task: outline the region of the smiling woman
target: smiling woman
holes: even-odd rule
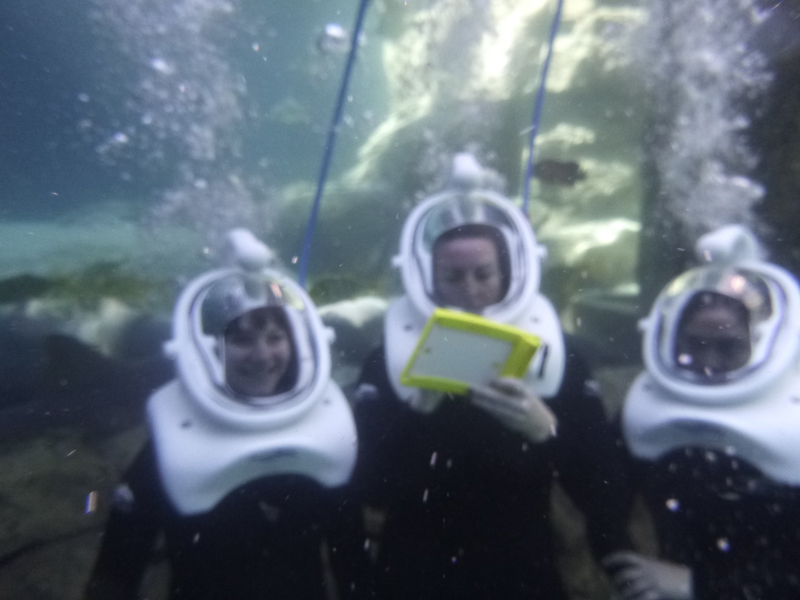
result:
[[[171,574],[169,599],[262,599],[267,589],[275,598],[327,599],[322,552],[326,540],[336,544],[352,515],[340,505],[342,491],[354,466],[357,439],[352,414],[343,393],[330,378],[330,339],[311,300],[299,286],[281,273],[266,268],[272,254],[246,230],[236,230],[228,236],[237,264],[200,275],[185,288],[176,306],[169,352],[177,363],[178,377],[153,393],[147,405],[150,441],[125,474],[115,493],[106,533],[87,591],[87,599],[136,598],[157,534],[164,532]],[[339,598],[348,598],[351,568],[338,560],[342,551],[330,561],[342,587]]]
[[[279,307],[267,307],[253,310],[237,318],[229,324],[225,331],[223,349],[226,381],[234,392],[246,396],[268,396],[286,391],[293,386],[297,377],[297,361],[288,320],[285,313]]]

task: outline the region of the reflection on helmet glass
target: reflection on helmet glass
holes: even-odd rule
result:
[[[703,267],[689,271],[672,282],[665,291],[660,304],[659,353],[661,363],[676,377],[711,384],[738,379],[769,360],[783,317],[785,298],[780,286],[769,278],[743,268],[717,268]]]
[[[226,383],[235,393],[245,396],[258,397],[269,396],[288,391],[294,386],[297,375],[297,365],[289,322],[283,309],[279,307],[267,307],[250,311],[232,321],[225,329],[223,353]]]

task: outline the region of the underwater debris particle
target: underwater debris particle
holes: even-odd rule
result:
[[[680,506],[680,502],[676,499],[672,498],[670,498],[665,503],[668,510],[672,511],[670,512],[675,512],[679,510]]]
[[[429,490],[427,488],[424,490],[422,502],[425,503],[427,502],[429,494]]]
[[[337,23],[332,22],[326,24],[317,38],[316,43],[317,49],[324,54],[342,54],[346,52],[350,49],[350,35],[344,27]]]
[[[719,550],[723,552],[727,552],[730,551],[730,544],[728,539],[723,537],[724,538],[719,538],[717,541],[717,546]]]
[[[94,513],[97,509],[97,491],[90,491],[86,498],[84,514],[90,514]]]
[[[174,68],[167,61],[162,58],[155,58],[151,60],[150,65],[154,70],[162,74],[166,75],[170,75],[174,72]]]
[[[430,466],[431,468],[435,467],[437,460],[438,455],[436,451],[434,451],[431,456],[430,462]]]

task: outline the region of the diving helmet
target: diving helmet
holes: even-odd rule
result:
[[[649,316],[641,324],[644,333],[643,354],[648,371],[660,385],[690,402],[715,404],[748,399],[785,375],[797,359],[800,348],[800,293],[796,280],[786,271],[760,259],[761,250],[751,232],[739,225],[731,225],[704,235],[696,243],[696,254],[702,265],[686,272],[668,284],[658,297]]]
[[[234,230],[229,236],[229,244],[236,266],[212,271],[191,282],[177,301],[173,322],[173,338],[167,345],[167,352],[175,358],[179,377],[198,407],[213,420],[236,428],[255,429],[281,425],[305,414],[321,396],[329,380],[331,331],[323,325],[312,302],[301,287],[283,274],[267,267],[270,259],[265,247],[247,230]],[[257,315],[262,327],[267,319],[287,338],[283,359],[276,368],[276,383],[268,387],[269,393],[250,393],[237,384],[230,369],[229,340],[237,325],[247,315]],[[259,378],[261,366],[251,367],[248,375]]]
[[[399,269],[406,293],[418,312],[425,317],[430,316],[436,307],[440,305],[434,283],[433,251],[436,241],[444,234],[458,229],[479,227],[489,231],[498,246],[505,272],[502,298],[485,309],[481,315],[502,322],[515,322],[529,306],[538,292],[541,273],[541,260],[545,253],[544,247],[538,246],[532,228],[523,214],[510,200],[493,191],[481,188],[480,166],[471,154],[458,154],[454,159],[451,183],[448,189],[425,200],[416,207],[407,218],[401,236],[400,251],[392,263]]]

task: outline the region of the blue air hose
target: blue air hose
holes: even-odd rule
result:
[[[556,10],[551,24],[548,48],[547,54],[542,68],[540,84],[536,95],[529,138],[528,155],[524,184],[522,209],[524,214],[528,215],[530,191],[530,182],[533,175],[534,161],[534,143],[539,129],[545,94],[546,80],[553,49],[555,38],[559,28],[563,4],[563,0],[558,0]]]
[[[336,105],[329,129],[322,163],[318,178],[317,188],[303,243],[299,265],[299,284],[305,288],[314,232],[322,196],[329,169],[337,135],[340,128],[342,116],[351,74],[355,61],[365,15],[369,0],[361,0],[359,7],[355,25],[351,38],[351,46],[342,80]]]

